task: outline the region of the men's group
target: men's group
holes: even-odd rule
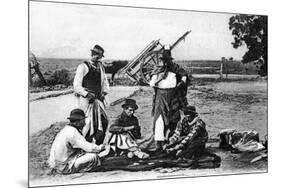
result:
[[[50,151],[49,166],[54,173],[67,174],[81,172],[88,172],[93,170],[102,164],[102,158],[109,156],[119,156],[123,155],[129,158],[149,159],[151,155],[166,154],[174,158],[192,159],[200,156],[204,151],[208,136],[204,123],[197,112],[195,106],[188,105],[186,96],[189,80],[187,72],[173,61],[169,46],[164,46],[160,59],[161,63],[156,67],[151,76],[150,86],[154,89],[152,112],[153,126],[151,138],[144,140],[141,134],[141,125],[134,114],[138,108],[137,102],[133,99],[126,99],[122,107],[122,112],[117,118],[110,123],[109,130],[110,135],[108,140],[105,144],[105,138],[108,127],[109,121],[105,108],[107,102],[105,97],[109,92],[109,85],[101,59],[104,55],[104,50],[100,45],[95,45],[91,50],[91,57],[89,61],[85,61],[78,66],[76,72],[73,85],[77,102],[77,108],[72,110],[68,118],[69,122],[64,127],[56,136]]]

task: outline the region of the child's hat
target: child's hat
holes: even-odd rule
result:
[[[123,103],[122,108],[127,108],[129,106],[135,109],[135,110],[138,109],[138,105],[137,105],[135,100],[133,99],[126,99],[124,105]]]

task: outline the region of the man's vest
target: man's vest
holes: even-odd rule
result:
[[[100,94],[101,92],[101,74],[100,69],[97,65],[97,68],[95,68],[92,66],[91,66],[89,62],[85,61],[84,62],[90,71],[84,76],[82,83],[82,86],[88,90],[94,92],[96,94]]]

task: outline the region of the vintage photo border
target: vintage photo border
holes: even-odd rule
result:
[[[110,7],[132,8],[142,9],[161,10],[167,10],[178,11],[191,12],[210,13],[231,14],[250,14],[250,13],[227,12],[213,11],[203,11],[195,10],[179,9],[167,8],[145,7],[139,6],[119,5],[99,4],[93,3],[71,2],[55,1],[33,0],[28,0],[28,43],[27,62],[31,59],[29,58],[30,42],[30,2],[54,3],[61,4],[85,5],[93,6]],[[244,173],[242,172],[238,174],[232,174],[210,175],[199,176],[187,177],[169,177],[152,179],[132,180],[124,180],[108,182],[107,181],[103,182],[92,183],[70,184],[62,184],[47,186],[48,187],[66,186],[79,185],[87,185],[111,183],[133,182],[147,181],[162,180],[176,179],[197,178],[205,177],[222,176],[228,176],[254,174],[263,174],[268,173],[269,165],[267,165],[267,167],[266,172],[251,172],[247,173],[247,172]],[[27,81],[28,89],[27,93],[28,107],[28,160],[28,187],[30,187],[30,167],[29,169],[30,160],[29,162],[30,156],[29,152],[30,146],[29,144],[30,140],[30,130],[29,121],[30,123],[29,115],[30,105],[29,107],[30,88],[28,84],[28,79]],[[269,104],[267,100],[267,102],[267,135],[269,132],[268,120],[269,114],[268,110]],[[261,14],[252,14],[253,15],[257,15],[270,17],[269,15]],[[267,97],[269,96],[268,87],[269,79],[267,82]],[[31,186],[34,187],[47,187],[45,186]],[[268,153],[270,153],[270,149],[268,149]],[[269,164],[269,158],[267,163]],[[29,76],[26,77],[29,79]],[[270,60],[270,55],[269,58]]]

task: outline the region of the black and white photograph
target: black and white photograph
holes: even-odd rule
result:
[[[88,184],[169,179],[246,174],[268,173],[268,94],[268,15],[252,13],[218,12],[178,9],[100,4],[42,1],[28,1],[28,69],[28,128],[28,183],[30,187]]]

